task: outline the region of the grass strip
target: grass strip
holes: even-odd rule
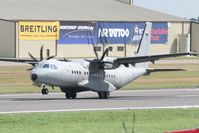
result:
[[[169,131],[185,129],[196,128],[199,124],[199,109],[168,109],[164,110],[162,109],[160,110],[138,110],[116,111],[108,111],[74,112],[50,113],[42,113],[20,114],[8,114],[0,115],[0,132],[3,133],[47,133],[64,133],[62,132],[73,133],[77,132],[86,133],[124,133],[124,130],[122,126],[122,122],[125,122],[128,132],[130,133],[132,129],[133,121],[133,117],[135,113],[135,133],[162,133],[166,131]]]

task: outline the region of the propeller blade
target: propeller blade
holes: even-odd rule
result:
[[[30,52],[28,53],[31,58],[36,62],[38,62],[38,61]]]
[[[96,58],[99,59],[99,57],[95,46],[93,44],[93,48]]]
[[[51,56],[45,59],[48,60],[53,58],[57,56]]]
[[[30,71],[34,68],[30,68],[25,71]]]
[[[107,53],[108,53],[109,49],[110,48],[106,48],[106,49],[102,56],[100,60],[102,61]]]
[[[44,60],[43,59],[43,46],[42,44],[40,51],[40,61]]]

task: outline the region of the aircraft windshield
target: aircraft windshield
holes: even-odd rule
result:
[[[45,64],[44,63],[43,68],[49,68],[49,64]]]
[[[50,68],[49,69],[57,70],[58,69],[57,66],[56,66],[53,64],[44,64],[42,68],[48,68],[46,69]]]

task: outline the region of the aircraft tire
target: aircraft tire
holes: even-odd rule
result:
[[[47,88],[43,89],[42,88],[41,92],[43,95],[47,95],[49,92]]]
[[[109,92],[98,92],[98,95],[100,99],[108,99],[109,95],[110,95]]]
[[[65,95],[66,98],[69,99],[71,98],[69,97],[71,97],[69,92],[66,92]]]
[[[76,99],[77,93],[75,92],[66,92],[65,95],[67,99]]]
[[[71,95],[71,97],[72,99],[76,99],[77,93],[76,92],[72,92]]]

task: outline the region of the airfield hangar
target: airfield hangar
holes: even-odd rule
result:
[[[133,0],[51,0],[2,0],[0,3],[0,57],[11,58],[29,58],[28,52],[32,53],[35,57],[39,57],[39,52],[42,45],[44,45],[44,52],[45,56],[57,55],[57,57],[63,57],[67,58],[78,57],[94,57],[93,44],[100,55],[106,47],[111,47],[108,56],[131,56],[135,54],[143,31],[145,22],[149,21],[153,23],[152,33],[150,54],[158,54],[175,53],[193,51],[199,52],[199,45],[196,43],[199,42],[199,37],[196,35],[199,31],[199,24],[190,21],[186,19],[151,10],[134,5]]]

